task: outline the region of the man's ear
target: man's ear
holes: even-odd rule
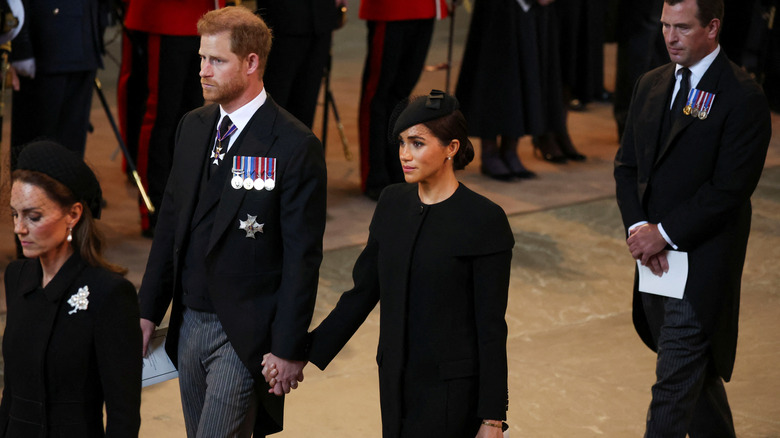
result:
[[[251,53],[246,57],[245,62],[247,62],[247,75],[254,75],[257,71],[260,65],[259,61],[259,57],[256,53]]]

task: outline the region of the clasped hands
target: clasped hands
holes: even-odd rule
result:
[[[266,381],[270,387],[268,392],[279,396],[290,393],[290,391],[298,387],[298,382],[302,382],[304,378],[303,369],[307,363],[306,361],[299,361],[282,359],[270,353],[266,353],[263,357],[263,368],[262,373]]]
[[[643,266],[647,266],[654,274],[660,277],[668,271],[669,267],[665,250],[667,243],[658,229],[657,224],[646,223],[630,230],[630,234],[627,240],[627,244],[633,258],[639,261]]]

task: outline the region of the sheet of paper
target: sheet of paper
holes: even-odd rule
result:
[[[648,267],[642,266],[638,260],[637,263],[639,275],[639,291],[653,294],[681,299],[683,296],[688,274],[688,261],[687,252],[675,251],[667,251],[666,255],[669,265],[669,270],[660,277],[655,275]]]
[[[157,329],[150,340],[146,357],[143,358],[142,387],[144,387],[179,377],[178,372],[168,356],[164,347],[167,334],[167,327],[165,328]]]

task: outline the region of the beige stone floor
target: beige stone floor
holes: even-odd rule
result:
[[[655,360],[634,333],[629,319],[633,263],[624,246],[621,227],[613,197],[612,160],[618,143],[609,104],[591,104],[586,112],[569,114],[570,132],[575,143],[589,158],[586,162],[555,166],[533,157],[529,139],[522,139],[518,150],[525,164],[540,175],[537,180],[508,183],[489,180],[478,174],[478,159],[458,175],[466,185],[496,201],[507,211],[516,237],[508,313],[510,406],[508,414],[512,437],[641,437]],[[754,198],[753,228],[744,275],[740,341],[733,380],[727,386],[739,437],[780,438],[780,314],[778,291],[780,244],[780,136],[774,135],[765,173]],[[286,429],[278,437],[380,437],[375,357],[379,310],[374,312],[325,373],[308,367],[302,387],[287,398]],[[328,139],[329,195],[324,257],[314,323],[321,320],[351,283],[350,270],[367,236],[367,225],[375,204],[359,194],[357,162],[345,160],[334,124],[330,126]],[[87,160],[96,168],[108,202],[103,221],[110,258],[130,268],[129,279],[139,286],[151,241],[140,238],[134,188],[125,181],[118,159],[111,161],[116,145],[99,101],[94,101],[92,119],[96,131],[89,136]],[[352,154],[357,157],[357,110],[360,75],[365,49],[365,24],[356,18],[356,1],[346,28],[335,33],[333,86]],[[177,384],[174,380],[143,390],[141,437],[155,438],[185,436]],[[1,215],[0,224],[0,268],[14,256],[9,215]],[[447,22],[437,25],[428,64],[435,64],[446,60]],[[460,8],[455,33],[455,67],[457,71],[469,17]],[[114,112],[116,67],[109,58],[106,71],[100,73]],[[416,92],[444,87],[444,72],[424,72]],[[607,45],[607,88],[613,80],[614,47]],[[3,150],[6,154],[9,112],[5,114]],[[774,132],[780,131],[780,117],[773,115]],[[119,43],[109,44],[109,53],[116,55]]]

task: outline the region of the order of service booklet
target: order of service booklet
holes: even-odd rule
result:
[[[652,294],[682,299],[687,281],[688,273],[688,261],[687,252],[668,250],[666,254],[669,266],[669,270],[660,277],[652,273],[650,269],[637,261],[639,277],[639,291]]]
[[[149,342],[147,354],[143,359],[142,387],[144,387],[179,377],[178,372],[168,356],[164,348],[167,335],[167,327],[155,330]]]

